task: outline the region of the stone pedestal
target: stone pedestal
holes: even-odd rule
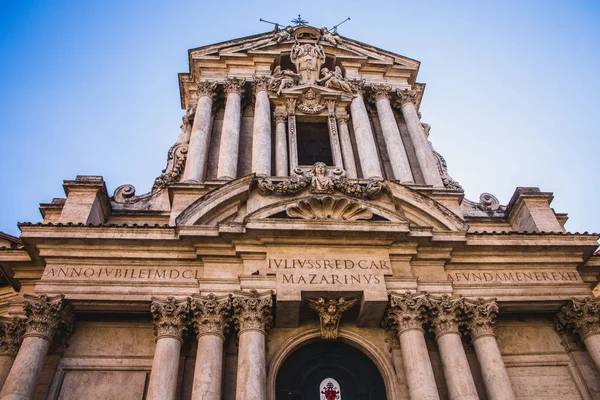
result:
[[[191,307],[193,314],[192,321],[196,331],[198,343],[192,393],[192,400],[221,400],[223,361],[223,354],[224,334],[230,318],[231,302],[230,297],[218,298],[212,293],[205,297],[198,296],[191,299]]]
[[[348,121],[349,117],[347,113],[337,113],[337,121],[339,129],[339,136],[343,159],[344,168],[346,172],[346,177],[350,179],[355,179],[358,177],[354,155],[351,141],[348,126]]]
[[[502,358],[494,333],[496,315],[498,308],[494,300],[490,300],[479,299],[474,302],[465,301],[467,320],[467,325],[469,328],[472,340],[481,369],[487,396],[489,400],[514,400],[515,397],[510,379]]]
[[[226,82],[225,86],[226,100],[222,132],[220,142],[218,165],[217,174],[218,179],[235,179],[237,175],[241,119],[241,100],[244,89],[245,79],[230,78]]]
[[[252,148],[252,171],[258,175],[262,175],[271,176],[271,134],[270,103],[267,91],[267,77],[254,77],[254,83],[255,99],[254,118]]]
[[[386,145],[391,167],[394,175],[394,179],[403,182],[414,182],[414,180],[408,158],[392,108],[390,103],[391,89],[390,85],[381,84],[379,85],[372,85],[373,97],[377,110],[379,120]]]
[[[272,323],[272,298],[270,292],[259,294],[255,289],[248,292],[235,292],[232,303],[234,310],[233,317],[239,340],[236,396],[236,400],[254,400],[266,398],[266,334]]]
[[[432,301],[433,324],[442,364],[448,391],[449,400],[477,400],[479,399],[462,342],[459,327],[464,310],[464,302],[462,298],[451,299],[448,295]]]
[[[399,338],[407,384],[411,400],[440,400],[422,328],[430,302],[428,295],[407,293],[400,296],[394,295],[390,296],[390,303],[386,314],[385,321],[389,329],[397,330]]]
[[[197,84],[198,86],[198,99],[188,147],[188,151],[184,171],[183,182],[203,182],[206,170],[211,136],[211,119],[213,100],[216,93],[217,82],[201,82]]]
[[[357,94],[351,102],[351,113],[352,121],[362,172],[364,178],[382,178],[383,176],[380,165],[376,145],[369,118],[364,101],[362,83],[360,82],[355,82],[355,87],[357,90]]]
[[[26,319],[26,331],[20,348],[0,394],[0,399],[17,400],[28,400],[32,399],[53,337],[59,332],[67,334],[71,332],[73,324],[73,316],[69,307],[64,301],[63,295],[50,298],[44,295],[38,297],[25,295],[24,304]]]
[[[287,114],[284,110],[279,110],[274,113],[274,117],[276,126],[275,141],[275,149],[276,171],[276,176],[288,176],[288,152],[286,135],[287,137],[286,126]]]
[[[177,387],[178,370],[180,362],[180,356],[181,346],[183,342],[182,337],[183,332],[187,329],[186,324],[187,324],[189,305],[187,300],[179,301],[172,297],[168,297],[165,302],[154,299],[151,306],[155,328],[156,340],[156,344],[148,388],[147,400],[171,400],[175,399]]]
[[[419,166],[426,184],[436,187],[444,187],[437,165],[436,161],[422,126],[414,104],[416,93],[410,90],[406,90],[402,91],[398,90],[397,93],[399,99],[396,104],[400,106],[409,134],[414,146]]]

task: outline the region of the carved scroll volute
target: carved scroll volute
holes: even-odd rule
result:
[[[408,330],[418,330],[423,331],[423,325],[427,318],[427,314],[431,306],[431,301],[426,293],[417,293],[407,292],[404,294],[391,294],[388,308],[386,312],[384,323],[388,329],[393,329],[397,331],[399,335]]]
[[[231,316],[231,296],[227,296],[219,298],[212,293],[205,296],[195,296],[190,298],[190,306],[192,314],[192,322],[198,337],[209,334],[219,336],[225,339],[225,334],[229,325]]]
[[[487,299],[479,298],[475,301],[465,300],[464,303],[465,318],[466,324],[472,339],[475,340],[480,337],[487,336],[495,336],[496,318],[499,309],[495,299]]]
[[[62,333],[69,335],[73,329],[74,319],[71,307],[64,301],[64,295],[49,297],[45,295],[35,296],[25,294],[24,297],[24,308],[26,319],[25,325],[26,331],[24,337],[33,336],[40,337],[52,342],[53,337],[58,333]]]
[[[272,306],[273,308],[272,292],[268,292],[260,293],[255,290],[250,290],[249,292],[239,291],[234,292],[232,301],[233,311],[233,320],[236,331],[240,334],[246,331],[258,331],[266,335],[271,327],[273,319],[272,316]]]
[[[166,300],[153,299],[151,306],[151,311],[153,318],[156,340],[166,337],[174,338],[182,341],[182,334],[186,331],[189,320],[189,303],[187,299],[178,301],[173,297],[167,297]]]
[[[430,310],[432,326],[433,326],[436,337],[438,337],[447,333],[459,333],[459,329],[464,319],[464,300],[460,297],[453,298],[448,295],[444,295],[439,298],[432,299],[432,305]]]
[[[337,339],[339,328],[339,323],[344,312],[356,304],[356,299],[345,299],[342,297],[338,299],[331,299],[326,301],[323,297],[316,300],[309,299],[309,306],[317,312],[320,318],[321,338],[326,340]]]
[[[592,297],[587,297],[582,300],[574,299],[570,300],[568,304],[562,307],[561,311],[556,317],[557,329],[568,329],[578,334],[584,342],[590,335],[600,334],[600,300]]]
[[[25,320],[16,317],[0,320],[0,355],[16,355],[23,339],[23,335],[25,334]]]

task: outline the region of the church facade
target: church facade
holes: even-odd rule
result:
[[[101,176],[81,176],[63,182],[66,197],[39,206],[44,222],[20,224],[20,238],[0,234],[0,386],[0,399],[147,399],[274,400],[527,399],[557,397],[564,399],[600,399],[600,306],[593,293],[600,271],[597,234],[565,232],[566,216],[551,209],[552,194],[528,187],[518,187],[507,206],[488,193],[473,201],[466,199],[462,187],[448,173],[446,162],[429,141],[430,126],[420,120],[419,106],[426,86],[416,81],[420,62],[339,35],[336,30],[301,25],[189,50],[190,71],[179,75],[183,119],[180,133],[167,155],[167,165],[149,193],[138,195],[132,185],[122,185],[110,195]]]

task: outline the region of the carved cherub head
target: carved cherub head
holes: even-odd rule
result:
[[[327,168],[326,169],[326,164],[322,162],[319,162],[315,163],[311,171],[314,175],[319,176],[325,176]]]

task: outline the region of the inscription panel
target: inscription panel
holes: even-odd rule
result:
[[[179,282],[192,282],[197,280],[202,277],[202,267],[168,267],[116,266],[112,267],[108,266],[64,266],[50,265],[45,268],[42,280],[89,280],[109,282],[114,281],[145,282],[162,282],[166,281]]]
[[[536,284],[545,283],[549,284],[566,283],[582,283],[581,278],[577,272],[560,270],[494,270],[482,271],[455,270],[447,272],[447,279],[457,284],[488,284],[493,285],[512,284]]]

